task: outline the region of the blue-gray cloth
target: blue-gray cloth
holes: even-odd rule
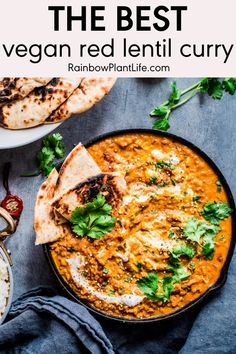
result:
[[[61,296],[56,295],[51,290],[39,288],[26,293],[14,302],[6,322],[0,328],[0,353],[17,353],[38,354],[57,353],[70,354],[89,353],[100,354],[104,353],[113,354],[112,345],[105,335],[100,325],[89,313],[84,307]]]
[[[86,353],[99,354],[106,353],[111,354],[115,353],[156,354],[236,354],[236,340],[235,319],[230,314],[228,306],[220,292],[209,303],[205,305],[199,314],[199,308],[171,320],[159,323],[141,324],[127,324],[99,318],[95,319],[84,307],[60,295],[56,295],[53,290],[45,288],[38,288],[28,292],[15,301],[5,323],[0,328],[0,354],[68,354],[74,354]],[[236,300],[232,300],[231,309],[235,314]],[[108,333],[114,345],[110,342],[103,330]]]

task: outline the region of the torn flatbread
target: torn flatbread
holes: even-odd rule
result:
[[[58,172],[54,168],[45,182],[41,186],[37,195],[35,206],[34,223],[34,228],[36,235],[36,240],[35,244],[37,245],[41,244],[55,241],[59,239],[67,231],[68,225],[56,225],[53,216],[52,208],[50,204],[51,200],[53,197],[56,184],[58,176]]]
[[[46,119],[45,123],[55,123],[60,122],[68,118],[72,115],[81,113],[89,109],[104,97],[110,91],[114,84],[116,80],[115,78],[107,77],[91,77],[89,78],[85,78],[82,80],[80,85],[67,100]]]
[[[126,185],[124,177],[121,176],[114,173],[102,173],[89,178],[78,184],[77,186],[63,194],[62,196],[52,203],[52,205],[60,215],[61,214],[65,219],[70,220],[72,213],[76,207],[82,206],[91,201],[100,193],[105,197],[108,203],[114,206],[120,201],[125,189]]]
[[[30,78],[23,77],[21,78],[1,78],[0,83],[0,104],[3,104],[11,102],[14,100],[21,99],[25,97],[32,91],[36,88],[39,87],[47,85],[47,83],[53,78],[40,78],[42,77]]]
[[[43,124],[47,117],[68,98],[79,84],[82,78],[62,78],[56,79],[56,78],[52,80],[45,86],[37,88],[26,97],[23,99],[3,106],[0,110],[0,119],[3,126],[10,129],[23,129]]]
[[[72,188],[84,180],[91,176],[99,174],[101,171],[100,169],[92,157],[80,142],[70,153],[65,160],[63,164],[60,169],[58,178],[55,190],[54,199],[57,198],[68,190]]]

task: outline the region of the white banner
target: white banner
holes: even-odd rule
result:
[[[228,0],[224,2],[218,0],[167,0],[163,1],[133,0],[94,0],[93,2],[73,0],[42,0],[38,1],[26,0],[17,1],[9,0],[1,4],[1,13],[0,30],[2,34],[0,41],[0,76],[72,76],[77,75],[135,77],[164,77],[235,76],[236,70],[236,55],[235,24],[236,0]]]

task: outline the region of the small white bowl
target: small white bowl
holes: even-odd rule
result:
[[[0,319],[0,325],[3,323],[10,309],[12,303],[13,291],[13,276],[10,264],[4,252],[0,246],[0,257],[4,260],[7,265],[8,272],[9,276],[9,281],[10,287],[9,292],[9,296],[7,300],[7,305],[4,312],[3,316]]]

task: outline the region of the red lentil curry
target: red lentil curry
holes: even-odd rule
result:
[[[59,272],[66,282],[80,298],[87,300],[92,307],[111,315],[132,319],[150,318],[172,313],[183,307],[199,297],[212,285],[217,281],[226,259],[231,239],[231,211],[228,205],[226,193],[218,177],[206,161],[191,149],[169,138],[148,134],[126,134],[105,139],[88,148],[89,152],[103,171],[118,172],[126,178],[127,191],[118,209],[113,211],[116,221],[115,229],[96,240],[86,237],[77,237],[71,233],[50,246],[52,256]]]

